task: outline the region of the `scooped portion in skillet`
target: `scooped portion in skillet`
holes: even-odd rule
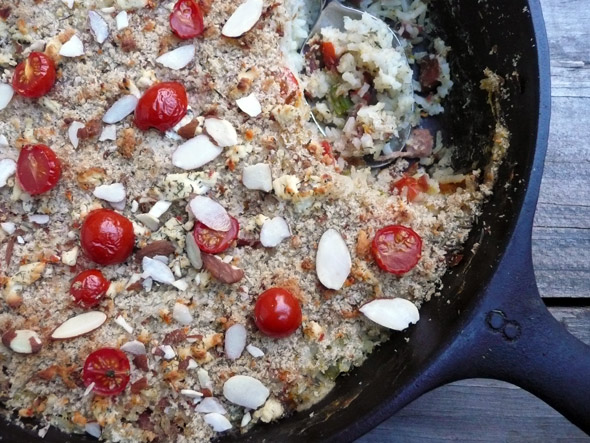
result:
[[[418,79],[401,76],[414,90],[413,103],[388,103],[394,116],[400,106],[413,110],[406,123],[413,127],[405,154],[386,170],[373,171],[335,135],[324,138],[311,122],[303,86],[311,77],[298,78],[305,60],[296,53],[308,30],[308,5],[292,0],[269,4],[260,0],[203,2],[188,0],[159,4],[147,0],[76,2],[53,0],[38,4],[31,0],[15,4],[0,3],[0,187],[0,247],[3,300],[0,327],[2,335],[0,386],[4,409],[23,418],[36,417],[41,436],[50,425],[71,433],[86,433],[110,441],[204,441],[226,431],[246,431],[259,422],[269,422],[318,402],[333,386],[336,376],[357,365],[394,330],[402,330],[419,320],[419,305],[437,295],[443,273],[459,259],[457,253],[493,184],[493,170],[507,148],[508,134],[497,126],[492,167],[455,171],[451,161],[454,150],[439,132],[419,127],[425,119],[444,113],[444,99],[452,86],[446,57],[451,49],[432,31],[425,2],[392,2],[388,8],[367,3],[363,7],[388,20],[403,41],[406,56]],[[319,55],[317,70],[329,69],[359,86],[346,89],[346,95],[376,95],[374,74],[364,72],[344,46],[336,44]],[[376,130],[369,124],[355,125],[360,140]],[[348,102],[334,90],[331,104]],[[492,72],[486,82],[495,88]]]

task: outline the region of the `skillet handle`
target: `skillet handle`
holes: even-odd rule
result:
[[[548,311],[539,295],[533,272],[530,244],[525,235],[517,252],[505,255],[494,278],[487,288],[481,304],[462,332],[460,339],[455,341],[444,352],[447,368],[452,367],[449,378],[458,379],[483,377],[497,379],[512,383],[530,392],[546,402],[585,432],[590,435],[590,347],[571,335]]]

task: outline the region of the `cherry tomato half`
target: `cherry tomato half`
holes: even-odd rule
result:
[[[21,187],[27,192],[32,195],[37,195],[48,191],[55,187],[58,182],[61,175],[61,165],[57,156],[53,150],[44,144],[31,144],[23,146],[18,157],[16,174]]]
[[[199,5],[193,0],[179,0],[176,3],[170,16],[170,25],[174,33],[181,39],[189,39],[201,35],[204,30],[204,23],[203,14]]]
[[[184,117],[187,111],[188,101],[186,91],[183,85],[177,82],[163,82],[154,85],[146,90],[136,106],[134,121],[136,126],[142,130],[147,130],[150,128],[155,128],[163,132],[172,128]]]
[[[110,285],[110,283],[104,276],[100,270],[94,269],[90,269],[82,272],[76,276],[72,282],[70,289],[70,293],[74,298],[76,304],[86,309],[89,309],[99,304],[104,297]]]
[[[94,382],[93,391],[99,395],[108,396],[117,395],[124,391],[130,379],[130,364],[126,355],[118,349],[112,348],[101,348],[91,353],[86,359],[84,364],[82,377],[85,385],[88,386]]]
[[[133,249],[135,241],[135,237],[132,223],[125,217],[112,210],[106,209],[98,209],[89,213],[82,225],[81,230],[81,244],[82,248],[88,257],[93,261],[102,265],[108,265],[122,263],[129,257]]]
[[[13,90],[24,97],[33,98],[38,98],[48,93],[53,86],[56,80],[56,69],[53,60],[43,53],[39,52],[31,52],[27,58],[16,66],[12,81]]]
[[[259,330],[266,335],[275,338],[283,338],[288,336],[297,330],[301,324],[302,318],[301,308],[298,301],[290,292],[283,288],[275,287],[265,291],[258,297],[255,307],[255,323]]]
[[[237,238],[239,231],[239,223],[235,218],[230,216],[231,221],[231,225],[229,230],[225,232],[212,230],[201,222],[197,222],[193,234],[196,243],[201,251],[212,254],[217,254],[227,250],[233,241]]]
[[[401,275],[411,270],[417,264],[421,257],[422,243],[421,237],[414,231],[410,228],[399,225],[389,225],[377,231],[372,243],[372,251],[375,259],[379,267],[383,270],[397,275]]]
[[[327,69],[334,69],[338,66],[339,60],[338,56],[336,54],[335,48],[333,43],[329,42],[321,42],[321,51],[323,60],[325,65]]]
[[[410,202],[414,201],[422,192],[426,192],[429,188],[428,181],[426,174],[423,174],[420,178],[416,179],[415,177],[405,176],[400,179],[393,184],[392,189],[397,189],[400,195],[405,187],[407,189],[406,193],[407,201]]]

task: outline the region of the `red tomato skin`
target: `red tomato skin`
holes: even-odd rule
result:
[[[53,150],[44,144],[31,144],[23,146],[21,150],[17,162],[17,168],[16,175],[20,185],[25,191],[31,195],[38,195],[47,192],[56,186],[61,176],[61,164],[57,156]]]
[[[193,0],[178,0],[175,5],[169,19],[172,30],[180,39],[188,39],[196,37],[203,34],[204,30],[204,23],[203,14],[199,5]]]
[[[389,225],[377,231],[372,243],[372,251],[376,262],[381,269],[395,275],[402,275],[414,268],[421,258],[422,242],[421,237],[414,231],[410,228],[399,225]]]
[[[88,257],[93,261],[102,265],[110,265],[124,262],[131,255],[135,241],[135,237],[132,223],[125,217],[109,209],[98,209],[89,213],[82,225],[81,230],[81,244],[82,248]]]
[[[142,130],[147,130],[151,128],[155,128],[163,132],[168,130],[175,126],[186,115],[188,104],[188,100],[186,91],[183,85],[177,82],[163,82],[154,85],[147,90],[139,100],[135,111],[134,122],[137,127]]]
[[[274,287],[265,291],[258,297],[255,307],[255,323],[259,330],[264,334],[273,338],[283,338],[289,336],[295,332],[301,324],[302,316],[300,305],[298,301],[290,292],[283,288]]]
[[[279,78],[279,84],[281,97],[284,99],[286,104],[291,104],[296,103],[298,98],[301,94],[301,92],[297,78],[295,76],[291,70],[287,68],[282,68],[278,78]]]
[[[27,59],[18,64],[13,75],[12,84],[13,88],[17,94],[29,98],[38,98],[48,93],[56,82],[56,69],[53,60],[43,53],[39,52],[31,52]]]
[[[409,203],[410,202],[414,201],[422,192],[426,192],[429,188],[428,181],[426,173],[417,179],[414,177],[408,176],[404,176],[393,184],[392,189],[397,189],[400,194],[401,194],[404,188],[407,188],[406,196]]]
[[[76,276],[72,282],[70,289],[70,294],[74,297],[75,303],[85,309],[89,309],[99,304],[104,297],[110,285],[110,283],[104,276],[100,270],[94,269],[90,269],[82,272]]]
[[[231,224],[229,231],[225,232],[213,230],[197,220],[193,234],[196,243],[201,251],[211,254],[218,254],[228,249],[233,241],[238,237],[239,231],[239,222],[235,218],[230,216]]]
[[[89,354],[85,361],[82,374],[83,381],[86,386],[95,383],[93,390],[95,393],[103,396],[112,396],[117,395],[124,391],[130,379],[130,364],[128,358],[121,350],[114,348],[101,348]]]
[[[334,45],[330,42],[322,42],[321,45],[322,58],[327,69],[334,69],[338,66],[339,60],[336,54]]]

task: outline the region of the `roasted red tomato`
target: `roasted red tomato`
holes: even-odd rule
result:
[[[147,90],[139,100],[135,112],[134,122],[137,127],[142,130],[147,130],[150,128],[155,128],[161,131],[165,131],[170,129],[176,125],[186,114],[188,105],[188,100],[186,91],[183,85],[177,82],[163,82],[154,85]]]
[[[170,15],[170,25],[174,33],[181,39],[189,39],[201,35],[204,30],[204,23],[203,14],[198,3],[193,0],[179,0],[175,5],[173,11]]]
[[[393,184],[392,189],[397,189],[400,194],[402,193],[404,188],[408,189],[406,195],[408,202],[414,201],[422,192],[426,192],[429,188],[427,175],[425,174],[417,179],[414,177],[409,176],[405,176],[400,179]]]
[[[16,174],[21,187],[27,192],[32,195],[37,195],[48,191],[55,187],[58,182],[61,175],[61,165],[57,156],[53,150],[44,144],[31,144],[23,146],[18,157]]]
[[[290,69],[286,68],[282,68],[279,78],[280,93],[286,104],[291,104],[296,101],[297,96],[301,94],[298,81],[295,76]]]
[[[383,270],[397,275],[401,275],[411,270],[417,264],[421,257],[422,243],[421,237],[414,231],[410,228],[399,225],[390,225],[381,229],[376,233],[372,243],[372,251],[375,259],[379,267]]]
[[[228,249],[233,241],[236,239],[239,233],[239,223],[235,218],[230,216],[231,222],[231,227],[227,232],[213,230],[202,223],[197,221],[193,234],[196,243],[201,251],[212,254],[218,254]]]
[[[130,364],[126,355],[118,349],[112,348],[101,348],[91,353],[86,359],[84,364],[82,377],[86,387],[94,383],[92,390],[99,395],[108,396],[117,395],[124,391],[130,379]]]
[[[53,60],[41,52],[31,52],[27,59],[18,64],[13,75],[12,84],[14,91],[21,95],[30,98],[38,98],[48,93],[53,86],[56,80],[56,69]]]
[[[90,269],[82,272],[76,276],[72,282],[70,289],[70,293],[74,298],[76,304],[86,309],[89,309],[99,304],[104,297],[110,285],[110,283],[104,276],[100,270],[94,269]]]
[[[125,217],[109,209],[98,209],[89,213],[82,225],[81,230],[81,244],[82,248],[88,257],[93,261],[102,265],[108,265],[122,263],[129,257],[133,249],[135,241],[135,237],[132,223]]]
[[[290,292],[283,288],[275,287],[265,291],[258,297],[255,307],[255,323],[259,330],[266,335],[275,338],[283,338],[288,336],[295,332],[301,324],[302,318],[301,308],[298,301]]]
[[[321,51],[323,60],[325,65],[327,69],[334,69],[338,66],[339,58],[337,57],[334,45],[330,42],[321,42]]]

